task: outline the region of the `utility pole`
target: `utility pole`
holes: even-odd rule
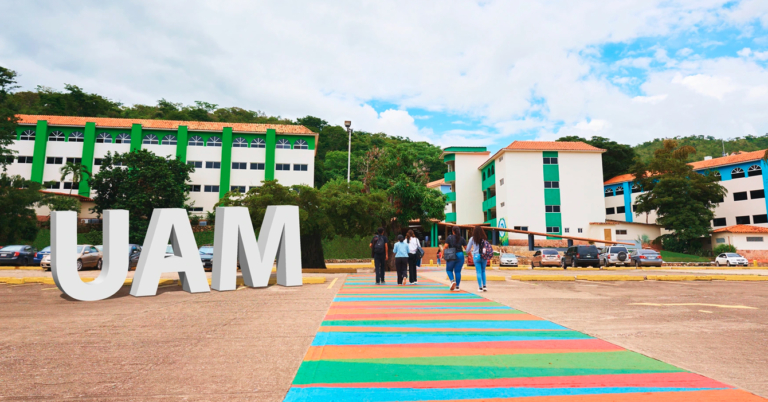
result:
[[[350,183],[351,160],[351,136],[352,132],[351,125],[351,121],[345,121],[345,125],[347,129],[348,133],[349,140],[348,141],[348,160],[347,179],[348,183]]]
[[[724,139],[721,139],[722,147],[723,151],[722,152],[722,156],[725,157],[726,155],[724,147]]]

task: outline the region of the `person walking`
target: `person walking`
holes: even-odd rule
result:
[[[477,275],[479,291],[487,291],[486,282],[486,266],[488,261],[493,255],[492,248],[487,240],[487,236],[481,226],[476,226],[473,231],[473,235],[470,239],[467,245],[467,252],[473,259]],[[490,248],[490,258],[488,255],[488,248]]]
[[[441,265],[441,261],[443,250],[443,244],[439,244],[437,250],[436,256],[437,262],[437,267],[440,267]]]
[[[395,254],[395,262],[397,274],[397,281],[398,285],[406,285],[408,264],[409,260],[409,249],[408,245],[404,241],[404,236],[400,234],[397,237],[397,243],[393,246],[393,251]]]
[[[450,290],[455,291],[460,291],[461,273],[464,263],[464,248],[467,244],[465,239],[461,235],[461,229],[457,226],[452,227],[452,233],[446,240],[446,247],[444,251],[444,257],[446,261],[446,271],[451,282]]]
[[[420,255],[421,247],[419,241],[415,236],[413,230],[409,230],[406,235],[406,242],[409,248],[409,257],[408,264],[409,268],[408,277],[409,283],[413,284],[417,284],[417,273],[416,269],[418,261],[422,255]]]
[[[384,228],[380,227],[377,230],[377,234],[372,239],[370,245],[369,245],[372,251],[372,257],[374,261],[376,284],[385,284],[385,273],[386,262],[388,259],[388,240],[384,233]]]

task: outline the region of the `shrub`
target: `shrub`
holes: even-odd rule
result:
[[[733,253],[737,252],[737,250],[734,245],[726,244],[720,244],[714,248],[713,252],[716,256],[722,253],[729,253],[727,252]]]
[[[200,222],[200,217],[197,215],[191,215],[190,218],[190,222],[192,225],[193,226],[198,226]]]

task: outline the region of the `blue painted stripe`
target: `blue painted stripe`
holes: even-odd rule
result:
[[[441,343],[484,342],[523,341],[546,340],[554,339],[559,340],[592,339],[590,336],[574,331],[570,334],[564,334],[560,331],[553,331],[551,336],[544,335],[532,336],[524,331],[514,335],[469,335],[465,333],[452,334],[448,333],[433,334],[427,333],[415,333],[409,334],[386,332],[381,333],[341,332],[318,332],[311,346],[340,345],[383,345],[406,344]]]
[[[334,299],[334,302],[342,302],[365,301],[406,301],[411,300],[415,302],[427,302],[431,300],[435,300],[456,299],[449,296],[441,297],[419,298],[396,298],[381,296],[383,297],[370,297],[366,298],[360,297],[340,298],[338,297]],[[467,297],[461,299],[471,300],[478,298],[471,298]]]
[[[728,388],[678,388],[646,387],[612,387],[578,388],[449,388],[354,388],[336,387],[332,388],[316,387],[298,388],[292,387],[286,396],[284,402],[315,400],[320,401],[353,402],[365,401],[376,402],[405,401],[429,401],[450,399],[455,400],[469,399],[474,400],[497,398],[509,398],[547,396],[569,396],[615,394],[704,391],[730,389]],[[695,399],[695,394],[690,396]]]
[[[385,327],[412,328],[431,328],[480,329],[530,329],[553,330],[568,330],[568,328],[546,321],[534,321],[528,320],[526,321],[456,321],[436,323],[422,323],[418,322],[410,323],[398,323],[396,324],[384,323],[376,325],[366,324],[361,324],[360,327]],[[326,321],[321,326],[331,327],[337,325],[332,325],[333,321]],[[342,326],[348,327],[357,325],[346,323]]]

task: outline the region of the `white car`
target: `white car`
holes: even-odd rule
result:
[[[500,256],[500,265],[503,266],[512,266],[517,267],[518,265],[518,259],[516,255],[507,253],[502,253]]]
[[[729,266],[748,266],[748,260],[739,254],[735,253],[722,253],[716,257],[715,261],[715,265],[718,266],[724,265]]]

